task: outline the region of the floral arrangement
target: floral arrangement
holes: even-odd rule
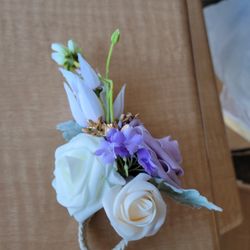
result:
[[[59,70],[65,79],[64,85],[72,115],[74,119],[57,125],[57,129],[61,131],[67,143],[56,149],[55,156],[55,162],[54,179],[52,183],[57,195],[58,202],[67,209],[70,215],[74,217],[79,224],[79,243],[80,249],[88,249],[85,241],[84,230],[87,221],[98,211],[103,208],[112,226],[122,239],[114,249],[124,249],[129,241],[134,241],[156,234],[164,223],[166,218],[167,206],[161,195],[161,190],[177,202],[198,208],[203,207],[211,210],[222,211],[222,209],[210,202],[195,189],[181,189],[180,178],[184,172],[181,165],[182,159],[177,141],[172,140],[170,136],[158,139],[153,137],[140,120],[137,114],[124,113],[125,84],[113,101],[113,89],[114,84],[109,75],[110,64],[113,50],[120,37],[120,33],[117,29],[111,36],[111,43],[106,63],[106,71],[104,76],[96,72],[87,62],[81,54],[81,49],[70,39],[67,47],[57,43],[52,44],[52,59],[60,66]]]

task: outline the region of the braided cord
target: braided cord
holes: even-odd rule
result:
[[[78,241],[80,250],[88,250],[87,244],[86,233],[87,223],[88,225],[89,220],[86,221],[78,224]]]
[[[78,241],[80,250],[88,250],[87,242],[86,233],[87,226],[90,220],[89,218],[88,220],[78,224]],[[112,250],[124,250],[126,247],[128,242],[126,240],[122,239]]]
[[[128,243],[126,240],[122,239],[112,250],[124,250],[126,247]]]

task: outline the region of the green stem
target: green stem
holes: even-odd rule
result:
[[[110,114],[110,121],[111,123],[114,122],[114,117],[113,102],[113,83],[111,80],[110,85],[110,89],[109,100]]]
[[[107,91],[107,95],[106,95],[108,107],[107,105],[107,122],[109,123],[113,122],[113,105],[112,101],[113,97],[113,83],[111,81],[107,81],[107,86],[108,86]],[[111,58],[113,50],[114,45],[111,43],[107,59],[106,64],[106,74],[105,76],[106,80],[109,80],[109,73]]]
[[[104,115],[106,118],[106,111],[105,106],[102,99],[99,97],[99,100],[101,104],[102,110],[103,108]]]
[[[106,64],[106,73],[105,78],[108,79],[109,79],[109,71],[111,59],[112,54],[114,46],[114,45],[115,44],[111,43],[107,59]]]
[[[109,74],[111,59],[113,51],[113,49],[116,43],[118,42],[120,34],[119,30],[117,30],[112,34],[111,38],[111,42],[107,58],[106,63],[106,69],[105,76],[104,80],[106,88],[106,96],[107,108],[106,121],[107,123],[111,123],[114,122],[114,118],[113,101],[113,84],[112,80],[109,79]]]
[[[109,117],[110,115],[109,99],[109,83],[107,82],[105,82],[106,90],[106,103],[107,105],[106,104],[107,108],[106,112],[107,110],[106,115],[106,122],[109,123],[110,121]]]

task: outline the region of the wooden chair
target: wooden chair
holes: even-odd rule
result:
[[[185,171],[183,186],[197,188],[212,201],[224,208],[224,213],[216,214],[203,210],[194,210],[177,204],[166,198],[168,209],[167,222],[156,236],[129,244],[128,249],[161,249],[182,250],[186,249],[205,250],[219,249],[219,235],[229,230],[240,223],[241,219],[239,200],[220,109],[203,21],[201,5],[199,0],[169,0],[165,1],[141,0],[130,1],[118,0],[93,1],[82,0],[62,1],[2,0],[0,11],[0,52],[0,79],[1,87],[0,110],[1,124],[0,159],[1,167],[0,184],[1,190],[0,249],[78,249],[76,235],[77,225],[64,208],[57,204],[54,191],[51,186],[55,148],[60,144],[64,143],[60,135],[54,128],[57,123],[71,118],[62,83],[64,79],[58,74],[56,65],[50,60],[50,44],[56,41],[65,43],[69,38],[73,38],[84,49],[83,53],[90,63],[103,73],[109,42],[109,36],[114,29],[119,27],[121,31],[121,40],[115,49],[111,67],[111,76],[114,81],[116,90],[125,82],[127,83],[126,110],[139,114],[142,120],[155,136],[171,135],[179,141],[183,157],[183,164]],[[87,234],[91,249],[110,249],[118,242],[118,238],[105,217],[104,213],[100,212],[92,219]]]

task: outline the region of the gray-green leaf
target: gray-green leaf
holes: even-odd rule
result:
[[[182,204],[185,204],[196,208],[200,208],[203,207],[208,209],[211,210],[222,212],[224,210],[211,202],[208,201],[206,197],[202,196],[196,189],[185,189],[177,188],[159,179],[154,179],[154,183],[157,185],[158,189],[166,192],[168,196],[169,196],[176,201]]]
[[[56,126],[57,130],[61,131],[62,133],[63,138],[67,141],[71,140],[74,137],[80,133],[82,133],[82,127],[77,124],[74,120],[70,120],[65,122],[60,123]]]

